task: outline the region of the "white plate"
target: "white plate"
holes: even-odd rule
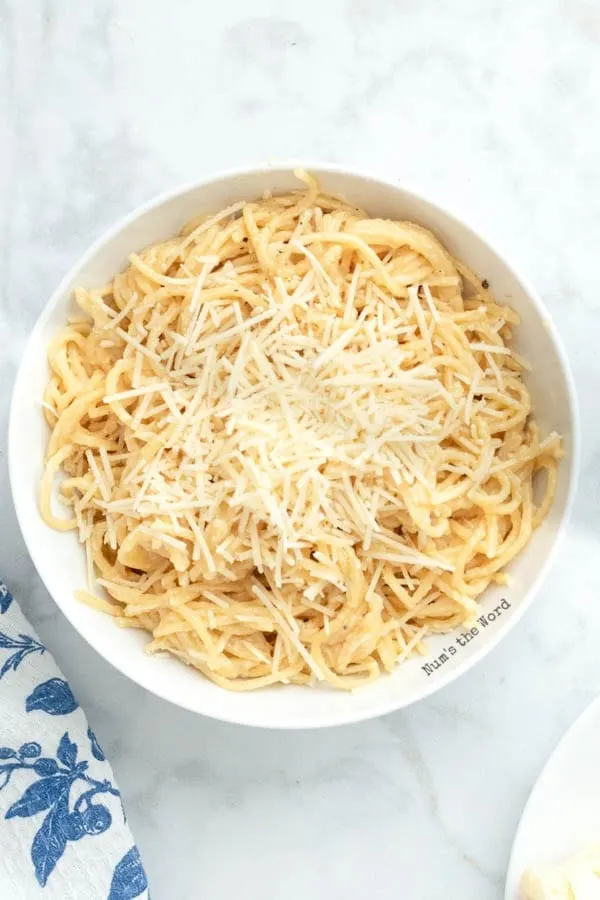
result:
[[[505,900],[517,900],[519,883],[524,870],[529,867],[543,867],[561,863],[586,845],[600,842],[600,696],[575,722],[557,746],[538,779],[526,804],[516,835],[511,854],[506,884]]]

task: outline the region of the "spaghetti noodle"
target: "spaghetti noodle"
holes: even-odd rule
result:
[[[246,690],[281,682],[313,685],[319,679],[346,690],[372,680],[420,648],[427,633],[449,630],[474,617],[478,598],[490,583],[503,581],[505,566],[521,551],[552,503],[562,442],[555,433],[542,440],[521,375],[525,364],[509,346],[517,314],[494,301],[486,284],[453,258],[432,234],[416,224],[375,219],[324,193],[309,175],[299,173],[307,190],[245,203],[194,220],[176,237],[132,255],[127,269],[101,288],[74,293],[80,309],[48,349],[51,375],[42,406],[51,430],[41,490],[41,512],[52,528],[76,529],[86,549],[90,587],[82,597],[126,625],[150,631],[149,651],[169,651],[224,687]],[[69,519],[54,514],[51,499],[59,471],[58,498],[71,509]],[[539,469],[546,472],[542,502],[534,503],[533,480]]]

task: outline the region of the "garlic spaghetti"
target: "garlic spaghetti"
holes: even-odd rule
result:
[[[51,375],[42,406],[51,430],[39,503],[45,520],[56,529],[76,529],[87,553],[90,587],[84,598],[122,623],[150,631],[149,651],[169,651],[225,688],[250,689],[281,682],[351,688],[372,680],[421,647],[425,634],[449,630],[473,617],[478,598],[490,583],[503,581],[505,566],[520,552],[552,503],[562,443],[555,433],[542,440],[521,374],[525,365],[509,346],[517,314],[494,301],[487,286],[448,253],[432,233],[413,223],[375,219],[322,192],[310,176],[298,172],[308,189],[235,206],[190,222],[177,237],[131,255],[129,266],[104,287],[75,291],[80,310],[49,348]],[[68,519],[53,513],[52,496],[59,471],[58,498],[71,509]],[[534,504],[533,478],[540,469],[546,472],[542,501]]]

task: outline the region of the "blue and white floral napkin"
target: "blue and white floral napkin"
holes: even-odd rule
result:
[[[148,900],[146,876],[126,820],[110,766],[73,693],[4,584],[0,580],[0,898],[14,900]]]

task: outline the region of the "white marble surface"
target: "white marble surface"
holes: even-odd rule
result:
[[[600,52],[600,7],[595,0],[347,0],[270,0],[205,2],[198,0],[4,0],[0,5],[0,507],[2,515],[0,569],[68,676],[114,763],[156,900],[354,898],[436,900],[500,900],[511,839],[530,786],[558,736],[600,689],[600,573],[598,555],[600,481],[598,248],[600,244]],[[292,155],[362,165],[426,191],[479,227],[534,281],[560,327],[574,370],[583,414],[583,475],[569,535],[535,606],[497,650],[450,688],[416,707],[368,724],[315,733],[266,733],[222,725],[172,708],[122,678],[83,643],[46,594],[27,557],[11,508],[4,455],[6,415],[11,385],[24,341],[49,293],[65,270],[104,227],[142,200],[175,183],[229,165]]]

